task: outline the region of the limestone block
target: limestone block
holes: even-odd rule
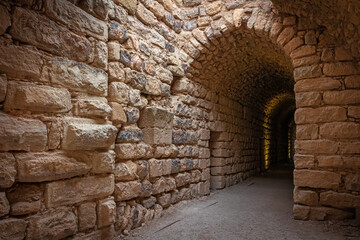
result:
[[[135,180],[137,177],[137,164],[131,161],[126,161],[128,162],[123,162],[116,164],[115,171],[115,180],[118,181],[128,181]]]
[[[26,221],[22,219],[9,218],[7,219],[0,220],[0,239],[13,240],[20,240],[24,239],[27,225]]]
[[[360,142],[358,141],[356,142],[341,142],[340,145],[340,154],[356,154],[356,155],[360,154]]]
[[[224,188],[226,184],[226,180],[225,176],[215,176],[211,177],[210,181],[210,185],[211,189],[222,189]]]
[[[299,47],[304,44],[304,42],[302,38],[298,37],[295,37],[287,43],[284,47],[284,51],[288,54],[292,53],[291,52]]]
[[[116,205],[114,201],[114,197],[109,197],[111,198],[100,200],[98,203],[97,209],[98,221],[97,225],[100,228],[111,225],[112,224],[115,222],[116,210]]]
[[[303,93],[296,93],[295,100],[296,98],[296,105],[298,108],[303,107],[314,107],[319,106],[321,105],[322,97],[320,93],[316,92],[305,92]]]
[[[167,84],[171,85],[173,81],[173,74],[168,70],[164,68],[160,67],[159,66],[156,70],[156,77],[161,81]]]
[[[149,162],[149,171],[150,177],[157,177],[162,175],[163,167],[162,168],[163,162],[164,161],[155,159],[151,159],[147,162]]]
[[[110,62],[109,65],[109,79],[112,81],[126,82],[126,77],[124,69],[124,65],[119,62]],[[112,55],[118,54],[120,53],[120,50],[114,49],[110,52],[113,52]],[[113,58],[117,58],[116,56],[111,57]],[[110,42],[109,45],[111,45]],[[118,50],[119,52],[117,52]],[[119,58],[121,57],[117,57]],[[110,56],[109,57],[110,59]]]
[[[327,107],[311,108],[301,108],[297,109],[295,113],[294,118],[296,124],[315,123],[331,122],[336,121],[344,121],[347,119],[346,112],[345,108],[341,107],[333,106],[325,106]]]
[[[93,156],[92,157],[92,167],[91,172],[94,173],[98,174],[105,173],[113,173],[115,168],[115,152],[111,150],[112,151],[104,152],[95,152]]]
[[[337,122],[333,123],[326,123],[320,126],[320,136],[321,138],[330,139],[346,139],[357,138],[360,134],[360,124],[352,122]]]
[[[316,206],[318,203],[319,198],[316,192],[309,190],[301,190],[297,188],[295,188],[294,191],[294,203],[306,205],[311,206]]]
[[[300,140],[304,140],[317,139],[318,137],[319,128],[318,125],[314,124],[307,124],[305,125],[298,125],[296,128],[296,139]]]
[[[172,159],[165,159],[167,160],[162,160],[163,164],[162,162],[162,175],[167,175],[171,174],[172,168]]]
[[[127,117],[123,108],[120,104],[115,102],[110,102],[112,103],[109,103],[112,109],[111,121],[115,124],[113,125],[118,125],[116,126],[123,124],[127,122]]]
[[[7,89],[7,78],[5,74],[0,74],[0,102],[3,102],[5,100]]]
[[[69,92],[65,89],[55,88],[48,86],[16,82],[9,82],[7,95],[4,107],[6,110],[17,109],[24,110],[28,110],[36,112],[68,112],[72,108],[71,101],[71,96]]]
[[[112,40],[116,40],[120,42],[118,43],[123,43],[129,38],[126,27],[125,26],[120,24],[115,21],[110,21],[109,30],[109,39]]]
[[[295,143],[295,151],[300,154],[333,154],[337,153],[337,152],[339,148],[339,143],[334,141],[326,140],[296,140]]]
[[[138,3],[136,11],[136,15],[140,21],[147,25],[148,25],[152,26],[156,24],[157,20],[155,16],[152,12],[145,8],[143,4],[139,3]]]
[[[43,194],[43,193],[39,186],[31,184],[19,184],[14,188],[10,189],[7,193],[8,198],[10,203],[11,203],[11,215],[24,215],[34,213],[40,211],[41,203],[41,198]]]
[[[316,54],[316,47],[314,46],[309,45],[305,45],[298,48],[291,52],[290,57],[293,59],[300,58]]]
[[[85,150],[106,149],[110,148],[115,141],[116,136],[117,132],[117,128],[111,125],[90,124],[86,123],[78,123],[74,122],[68,124],[65,130],[64,137],[62,145],[62,148],[68,150]]]
[[[153,185],[150,181],[146,180],[145,180],[141,183],[141,187],[142,191],[139,196],[140,197],[148,197],[152,195],[153,189]]]
[[[119,132],[117,136],[116,141],[118,143],[136,143],[141,141],[144,139],[143,132],[142,130],[136,127],[128,126],[127,126],[122,129]]]
[[[320,204],[324,205],[331,206],[338,208],[355,208],[360,207],[360,196],[356,196],[351,194],[345,193],[340,193],[332,191],[326,191],[328,192],[324,192],[320,193]]]
[[[155,107],[146,107],[141,112],[141,118],[139,119],[139,123],[138,123],[140,128],[149,128],[153,127],[164,128],[172,128],[173,114],[164,109],[159,108]]]
[[[165,180],[166,185],[165,186],[165,192],[167,192],[172,191],[176,189],[176,182],[174,178],[172,177],[166,177]]]
[[[293,27],[286,27],[279,35],[277,39],[277,42],[281,45],[283,46],[291,40],[295,34],[296,33]]]
[[[294,219],[299,220],[308,220],[309,215],[310,211],[310,207],[308,206],[306,206],[294,204],[293,209],[293,213]]]
[[[359,104],[360,102],[360,90],[345,90],[343,91],[330,91],[324,92],[323,97],[324,103],[330,105],[334,105],[353,104]]]
[[[360,191],[360,174],[348,174],[345,178],[345,187],[347,190],[354,191]],[[357,166],[354,164],[348,164],[352,167]],[[353,159],[355,164],[356,159],[354,158]],[[344,161],[349,160],[345,158]]]
[[[162,93],[162,85],[161,81],[157,79],[152,77],[148,77],[147,80],[145,87],[142,91],[144,93],[150,95],[156,96],[160,96]]]
[[[171,204],[171,194],[169,193],[165,194],[162,194],[164,195],[157,197],[157,202],[164,208],[166,208],[170,206]]]
[[[136,171],[137,176],[142,180],[148,176],[149,172],[149,166],[148,161],[144,160],[142,161],[138,161],[136,162],[137,166]]]
[[[324,74],[328,76],[343,76],[359,74],[360,73],[359,66],[359,65],[352,62],[338,62],[336,63],[325,63],[323,69]]]
[[[187,172],[183,173],[180,173],[175,176],[176,186],[179,187],[189,184],[191,181],[191,174]]]
[[[53,239],[61,239],[72,235],[76,233],[78,229],[77,224],[77,219],[74,213],[70,209],[66,208],[60,208],[48,210],[40,214],[31,216],[28,220],[29,221],[29,225],[27,229],[27,239],[31,240],[48,238]]]
[[[341,155],[336,155],[332,156],[317,156],[318,164],[319,167],[342,167],[343,165],[343,161]]]
[[[107,73],[99,69],[91,67],[85,64],[66,59],[67,58],[54,58],[48,62],[46,69],[47,69],[50,81],[54,84],[62,86],[74,91],[78,91],[100,96],[107,96],[108,88]]]
[[[155,197],[152,196],[148,198],[141,201],[141,203],[144,207],[148,209],[152,207],[156,204],[156,200],[157,201]]]
[[[129,88],[125,83],[121,82],[111,82],[109,88],[109,100],[115,102],[126,105],[129,101]]]
[[[13,117],[4,113],[0,113],[0,151],[22,150],[25,151],[43,151],[46,149],[47,141],[47,129],[45,124],[38,120]]]
[[[114,195],[115,197],[115,201],[123,201],[138,197],[141,194],[142,190],[141,183],[136,181],[131,181],[129,182],[120,182],[115,185],[115,191]]]
[[[152,156],[152,148],[148,145],[143,143],[133,144],[128,143],[124,143],[122,144],[116,144],[115,147],[116,157],[119,159],[132,159],[151,158]]]
[[[323,207],[311,207],[310,209],[310,213],[308,219],[309,220],[321,221],[326,220],[339,220],[348,219],[353,217],[353,213],[352,212],[344,211],[339,209]]]
[[[317,39],[315,31],[309,31],[305,34],[304,39],[305,37],[305,43],[311,45],[317,44]]]
[[[338,80],[331,78],[320,78],[318,79],[306,79],[298,81],[295,84],[294,90],[296,93],[299,92],[321,91],[339,89],[341,86],[341,82]]]
[[[293,59],[293,67],[295,68],[308,65],[314,65],[319,63],[320,61],[320,57],[317,55],[313,55],[309,56],[296,59]]]
[[[111,41],[107,43],[108,49],[108,60],[111,61],[119,61],[120,59],[120,53],[121,45],[118,43],[114,41]],[[110,62],[109,65],[109,70],[110,80],[114,80],[120,66],[124,66],[120,63],[116,62]],[[125,81],[125,78],[122,79]]]
[[[128,71],[126,74],[127,79],[132,87],[141,91],[143,91],[145,88],[148,80],[147,79],[145,75],[139,72],[135,71],[131,70],[133,71]]]
[[[123,6],[127,9],[128,9],[129,13],[133,15],[135,14],[137,7],[137,5],[138,1],[136,0],[115,0],[114,2],[117,4],[119,4]]]
[[[167,186],[166,179],[163,177],[158,178],[156,181],[155,181],[153,185],[153,189],[152,194],[159,194],[163,192],[165,192]]]
[[[16,163],[16,161],[14,157],[11,153],[0,153],[0,188],[10,188],[15,181],[15,178],[17,174]]]
[[[104,98],[91,98],[87,99],[78,99],[76,103],[76,114],[80,116],[89,117],[98,117],[103,118],[111,116],[112,112],[112,108],[107,104],[107,100]]]
[[[349,76],[345,78],[345,84],[346,88],[360,88],[360,76]]]
[[[321,76],[322,74],[320,65],[313,65],[309,66],[297,67],[294,71],[294,75],[295,81],[302,80],[300,79],[316,78]]]
[[[9,26],[11,25],[11,21],[9,12],[5,6],[1,5],[0,8],[0,35],[4,34]]]
[[[144,137],[144,141],[149,144],[171,144],[172,142],[172,131],[171,129],[167,129],[149,128],[145,128],[142,130]]]
[[[91,58],[93,51],[93,47],[89,40],[85,37],[77,35],[69,30],[64,26],[58,24],[48,18],[33,11],[18,7],[16,7],[13,16],[14,21],[10,30],[10,34],[16,39],[30,44],[42,49],[58,55],[71,58],[78,61],[86,62]]]
[[[72,158],[68,157],[63,153],[59,152],[42,152],[40,153],[18,153],[14,155],[16,159],[18,168],[18,180],[21,182],[36,182],[51,181],[61,179],[68,178],[85,174],[90,170],[90,166],[86,165],[85,163],[79,162]]]
[[[349,106],[348,109],[348,116],[351,117],[356,118],[360,118],[360,107],[358,106]]]
[[[64,205],[69,205],[77,203],[82,201],[91,200],[97,198],[105,197],[112,194],[114,190],[114,175],[106,175],[108,176],[101,177],[93,176],[80,178],[76,178],[68,180],[52,182],[46,184],[45,202],[47,207],[54,207]]]
[[[80,205],[78,209],[79,229],[79,231],[82,231],[95,227],[96,221],[96,203],[94,202],[88,202]]]
[[[6,215],[10,212],[10,206],[5,192],[0,192],[0,217]]]
[[[209,195],[210,193],[210,181],[205,181],[207,182],[200,182],[199,185],[199,195],[202,196]]]
[[[44,63],[42,55],[34,48],[21,46],[9,45],[0,45],[0,55],[2,56],[0,60],[0,70],[5,73],[9,77],[21,79],[29,79],[38,80],[40,77],[43,63]]]
[[[341,175],[337,173],[327,171],[309,170],[296,170],[298,169],[294,170],[294,182],[295,186],[304,187],[323,188],[336,189],[338,188],[341,181]]]
[[[113,4],[110,4],[108,1],[104,0],[86,0],[81,2],[80,1],[79,7],[80,7],[85,11],[89,13],[94,16],[96,16],[101,19],[104,20],[106,20],[108,16],[110,10]]]
[[[128,107],[126,108],[124,108],[125,113],[127,117],[127,122],[130,123],[137,123],[139,119],[140,115],[140,111],[136,108]]]

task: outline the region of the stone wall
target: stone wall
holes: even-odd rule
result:
[[[295,12],[284,3],[265,1],[235,1],[71,0],[0,1],[0,239],[43,239],[47,238],[96,239],[110,239],[116,234],[124,233],[162,215],[162,211],[177,202],[209,194],[211,188],[222,188],[236,183],[258,172],[263,164],[261,153],[266,104],[274,96],[295,91],[296,107],[295,120],[297,127],[294,184],[294,217],[298,219],[328,219],[353,217],[355,208],[359,207],[359,154],[360,144],[359,103],[360,73],[358,53],[358,32],[347,38],[347,32],[331,30],[322,24],[328,19],[311,20],[315,17]],[[352,26],[357,26],[355,17],[360,7],[351,1],[344,1],[353,7],[349,16]]]

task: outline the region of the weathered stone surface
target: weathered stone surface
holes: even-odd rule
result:
[[[167,110],[155,107],[145,107],[141,112],[141,117],[139,120],[138,124],[140,128],[150,128],[154,127],[163,128],[172,128],[173,114],[168,111]]]
[[[8,188],[12,186],[12,185],[15,181],[15,177],[17,174],[16,162],[14,156],[10,153],[0,153],[0,188]]]
[[[139,72],[133,71],[131,71],[126,74],[127,78],[130,83],[130,84],[133,88],[138,89],[141,91],[143,91],[144,90],[146,85],[147,85],[147,79],[145,75]]]
[[[88,99],[78,99],[76,103],[76,111],[77,115],[87,117],[98,117],[102,118],[111,116],[112,112],[112,111],[111,107],[107,104],[107,100],[104,98],[90,98]]]
[[[171,129],[167,129],[149,128],[145,128],[142,130],[144,138],[144,142],[145,142],[149,144],[171,144],[172,142],[172,131]]]
[[[0,239],[13,240],[19,240],[24,239],[27,225],[26,220],[20,219],[9,218],[7,219],[0,220]]]
[[[8,45],[0,45],[0,55],[2,56],[0,59],[0,70],[5,73],[9,77],[21,79],[27,79],[38,80],[40,77],[43,63],[44,63],[43,57],[36,48],[22,46]]]
[[[19,184],[9,190],[8,190],[7,194],[9,201],[11,204],[11,214],[14,215],[22,215],[34,213],[40,211],[41,203],[41,198],[43,194],[43,193],[39,186],[32,184]]]
[[[135,181],[131,181],[129,182],[120,182],[115,185],[115,191],[114,195],[115,197],[115,201],[122,201],[129,200],[138,196],[139,196],[142,191],[141,184],[141,183]]]
[[[297,93],[295,98],[296,100],[296,105],[298,108],[303,107],[313,107],[320,106],[322,99],[322,97],[320,93],[316,92],[305,92],[303,93]]]
[[[152,148],[148,145],[143,143],[133,144],[125,143],[123,144],[116,144],[115,147],[116,157],[119,159],[136,159],[147,158],[151,158],[152,154]]]
[[[305,92],[316,91],[333,90],[340,89],[342,83],[338,80],[330,78],[320,78],[318,79],[306,79],[298,81],[295,84],[294,91],[297,92]]]
[[[356,118],[360,118],[360,106],[349,106],[348,109],[348,116],[351,117]]]
[[[88,202],[80,205],[78,209],[79,229],[79,231],[82,231],[95,227],[96,221],[96,203],[94,202]]]
[[[165,194],[161,196],[160,195],[157,199],[157,202],[164,208],[166,208],[170,206],[171,204],[171,195],[172,194],[169,193]]]
[[[360,90],[345,90],[343,91],[330,91],[324,92],[323,97],[324,103],[330,105],[335,105],[352,104],[356,104],[360,103]]]
[[[11,22],[10,15],[6,7],[1,5],[0,8],[0,35],[4,34],[9,26],[11,25]]]
[[[144,24],[152,26],[156,24],[157,20],[154,14],[146,8],[145,7],[143,4],[139,3],[138,3],[136,11],[136,15],[140,21],[142,21]]]
[[[29,219],[29,225],[27,229],[27,239],[33,240],[38,239],[61,239],[72,235],[76,233],[78,229],[77,226],[77,219],[74,213],[70,209],[64,208],[57,208],[59,209],[54,209],[46,211],[41,214],[32,216]]]
[[[116,164],[115,171],[115,180],[118,181],[128,181],[135,180],[137,177],[137,164],[132,161],[126,161],[128,162],[123,162]]]
[[[46,152],[42,153],[18,153],[14,155],[16,159],[18,168],[18,180],[21,182],[37,182],[50,181],[78,176],[86,173],[90,170],[90,166],[86,165],[85,163],[79,162],[72,158],[68,157],[63,153],[59,152]]]
[[[48,86],[43,86],[34,84],[30,84],[18,82],[9,82],[8,87],[7,95],[4,107],[8,110],[14,109],[27,110],[38,112],[68,112],[72,108],[71,101],[71,96],[69,92],[65,89],[55,88]]]
[[[79,32],[82,32],[87,35],[97,38],[97,39],[107,41],[108,35],[106,23],[101,21],[77,7],[68,1],[64,0],[50,0],[45,2],[45,13],[51,18],[66,25],[69,28]]]
[[[6,94],[7,90],[7,78],[5,74],[0,74],[0,102],[3,102],[5,99]]]
[[[108,226],[114,223],[115,222],[116,210],[116,205],[113,197],[111,197],[107,199],[100,200],[97,207],[98,223],[98,227],[100,228]]]
[[[345,84],[346,88],[360,88],[360,76],[349,76],[345,78]]]
[[[140,115],[140,111],[136,108],[128,107],[124,109],[125,111],[126,116],[127,118],[127,122],[130,123],[136,123],[139,119]]]
[[[325,75],[330,76],[343,76],[359,74],[360,73],[359,66],[360,65],[357,65],[352,62],[339,62],[337,63],[328,63],[324,64],[323,71]]]
[[[111,21],[109,27],[109,39],[112,40],[116,40],[120,42],[121,43],[123,43],[129,38],[126,27],[114,21]]]
[[[113,123],[118,126],[119,125],[123,124],[127,122],[127,118],[125,112],[120,104],[115,102],[111,102],[110,105],[112,109],[112,113],[111,118],[110,118]]]
[[[114,7],[113,4],[106,0],[84,0],[86,1],[81,1],[79,5],[82,9],[90,14],[99,18],[103,20],[106,20],[111,9]]]
[[[302,154],[333,154],[337,153],[338,149],[339,149],[340,145],[338,142],[327,140],[296,140],[295,143],[295,149],[297,153]]]
[[[108,149],[113,144],[114,144],[117,132],[117,128],[111,125],[90,124],[84,123],[69,123],[66,128],[62,145],[62,148],[68,150],[83,150],[104,149]]]
[[[314,124],[309,124],[305,125],[298,125],[296,128],[296,138],[299,140],[304,140],[317,139],[318,137],[319,130],[318,129],[318,125]]]
[[[119,4],[125,7],[130,13],[131,14],[135,14],[137,6],[138,1],[136,0],[115,0],[114,2],[117,4]]]
[[[332,156],[317,156],[318,164],[319,167],[342,167],[343,165],[343,161],[340,155],[336,155]]]
[[[49,78],[52,83],[58,85],[68,88],[70,90],[88,93],[100,96],[106,96],[108,91],[108,87],[107,74],[103,71],[99,69],[91,67],[85,64],[76,62],[65,58],[54,58],[48,62],[48,66],[47,69]]]
[[[88,61],[92,55],[93,49],[92,45],[89,40],[84,37],[77,35],[73,33],[65,27],[58,24],[52,21],[46,17],[32,11],[17,7],[16,6],[13,16],[14,21],[10,30],[10,34],[16,39],[33,45],[39,48],[57,55],[68,57],[80,61]]]
[[[0,192],[0,217],[6,215],[10,212],[10,206],[5,192]]]
[[[115,152],[111,150],[112,151],[104,152],[96,152],[92,157],[92,167],[91,172],[94,173],[100,174],[103,173],[113,173],[115,168]]]
[[[303,187],[324,188],[336,189],[339,188],[339,185],[341,181],[341,175],[337,173],[327,171],[309,170],[294,170],[294,182],[295,186]]]
[[[295,31],[293,27],[288,27],[284,29],[279,35],[277,39],[277,41],[280,45],[284,45],[290,41],[293,37],[295,33]]]
[[[360,196],[356,196],[351,194],[334,192],[335,191],[326,191],[328,192],[324,192],[320,193],[320,204],[339,208],[355,208],[360,207]]]
[[[303,79],[313,78],[317,78],[321,76],[322,74],[320,65],[311,65],[313,66],[309,66],[299,67],[294,70],[294,77],[296,81]]]
[[[152,177],[157,177],[162,175],[163,167],[162,168],[163,162],[164,161],[155,159],[151,159],[147,162],[149,162],[149,176]]]
[[[64,205],[69,205],[77,203],[82,201],[91,200],[97,198],[105,197],[112,194],[114,190],[114,175],[109,175],[104,177],[99,177],[93,176],[81,178],[76,178],[68,180],[52,182],[46,184],[45,200],[47,207],[54,207]]]
[[[120,130],[117,136],[116,141],[118,143],[134,142],[139,142],[143,140],[144,139],[143,132],[142,130],[135,127],[125,127],[124,129]]]
[[[129,101],[129,88],[125,83],[121,82],[111,82],[109,88],[109,97],[110,101],[113,101],[122,104],[127,104]]]
[[[297,188],[295,188],[294,191],[294,203],[306,205],[311,206],[316,206],[318,203],[319,198],[316,192],[309,190],[301,190]]]
[[[345,187],[347,190],[356,191],[360,191],[360,175],[359,173],[357,174],[348,174],[345,178]],[[345,165],[347,161],[352,160],[354,161],[353,164],[349,165],[352,167],[357,166],[354,164],[358,162],[355,161],[357,160],[356,157],[352,157],[354,158],[344,158]]]
[[[326,123],[320,126],[320,137],[327,139],[346,139],[357,138],[360,134],[360,124],[352,122],[337,122],[333,123]]]
[[[347,119],[346,112],[345,108],[334,106],[326,106],[328,107],[310,108],[300,108],[296,110],[294,118],[296,124],[315,123],[319,123],[337,121],[344,121]]]
[[[47,130],[45,124],[38,120],[13,117],[9,115],[0,112],[0,151],[20,150],[27,151],[43,151],[46,149],[47,141]]]

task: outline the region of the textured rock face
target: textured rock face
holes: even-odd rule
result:
[[[289,133],[291,138],[290,155],[294,155],[294,218],[318,220],[349,218],[358,206],[359,185],[360,124],[360,90],[359,5],[352,0],[336,1],[325,0],[312,2],[298,0],[213,1],[193,0],[174,1],[98,0],[65,1],[4,1],[0,5],[0,239],[52,239],[68,238],[81,239],[111,239],[113,235],[128,231],[161,216],[162,210],[181,201],[210,194],[210,188],[219,189],[238,183],[266,168],[270,163],[287,160]],[[293,117],[296,123],[285,122]]]

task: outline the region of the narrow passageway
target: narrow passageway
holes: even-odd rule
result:
[[[292,215],[293,199],[293,195],[292,168],[283,166],[269,171],[263,175],[248,179],[244,182],[219,191],[213,191],[209,197],[205,197],[199,200],[184,202],[178,204],[168,210],[163,217],[150,223],[150,224],[139,229],[134,230],[126,239],[155,239],[159,240],[164,239],[192,239],[196,240],[225,239],[306,239],[358,239],[360,232],[354,227],[349,226],[345,227],[333,222],[326,222],[298,221],[294,220]]]

